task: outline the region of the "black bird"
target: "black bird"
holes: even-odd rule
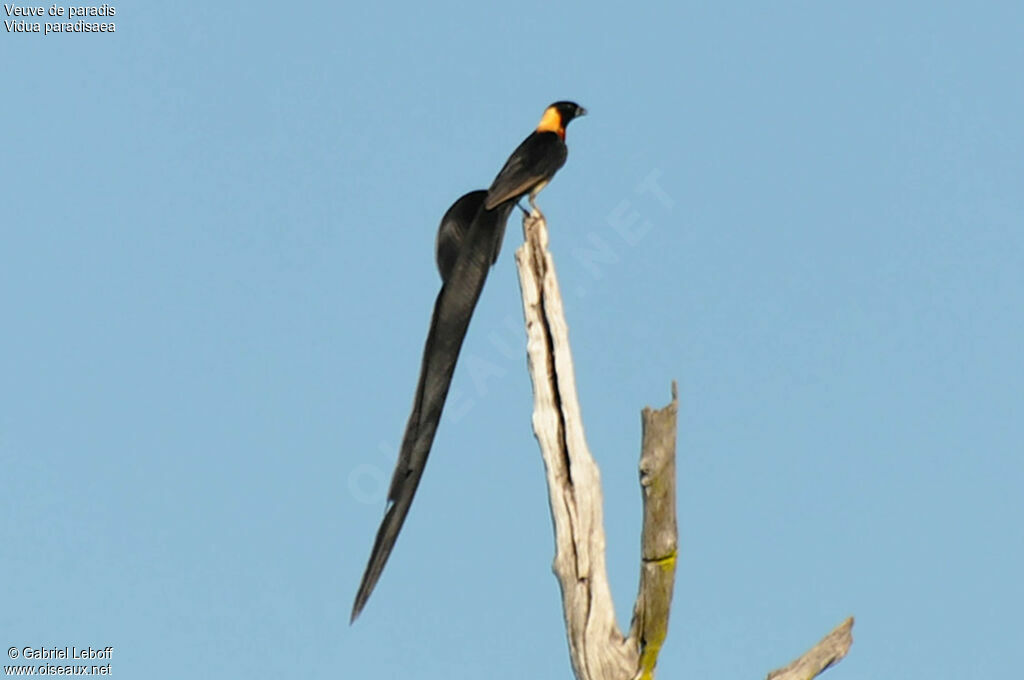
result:
[[[487,193],[484,209],[491,210],[508,202],[516,202],[523,196],[528,194],[531,207],[540,214],[534,201],[537,195],[567,160],[567,148],[565,142],[565,128],[573,119],[587,114],[584,108],[571,101],[560,101],[550,105],[545,111],[536,129],[517,147],[496,177]]]
[[[451,206],[442,218],[436,240],[436,260],[443,284],[436,300],[424,351],[418,385],[388,495],[389,504],[376,537],[352,610],[351,622],[358,617],[377,582],[388,559],[408,512],[424,470],[450,385],[458,356],[474,310],[490,268],[498,256],[507,220],[516,202],[509,201],[492,209],[483,209],[488,192],[477,190],[464,195]]]

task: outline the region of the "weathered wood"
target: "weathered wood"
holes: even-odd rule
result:
[[[676,508],[676,451],[678,396],[676,383],[672,382],[672,403],[656,411],[647,406],[642,413],[642,451],[640,463],[640,480],[643,496],[644,517],[643,521],[641,567],[639,590],[635,604],[629,640],[640,650],[640,678],[652,679],[659,652],[667,634],[670,607],[673,593],[678,549],[678,538]]]
[[[855,618],[849,617],[803,655],[785,667],[771,672],[767,675],[767,680],[810,680],[845,657],[853,643],[852,630]]]
[[[547,249],[548,236],[544,218],[535,213],[523,219],[526,242],[516,253],[526,322],[528,363],[534,387],[535,406],[533,424],[546,468],[556,547],[553,569],[562,589],[563,609],[573,669],[578,680],[629,680],[639,676],[642,665],[652,671],[665,632],[674,570],[663,570],[654,558],[665,544],[675,553],[675,495],[675,451],[675,402],[658,412],[644,411],[645,437],[640,469],[645,501],[645,532],[640,593],[635,610],[642,625],[628,640],[617,628],[606,568],[600,472],[589,451],[583,431],[567,330],[553,261]],[[657,519],[671,516],[671,524],[657,528]],[[648,568],[662,572],[658,575],[646,575]]]
[[[525,242],[515,253],[527,332],[527,359],[534,391],[533,427],[544,460],[555,539],[553,570],[559,582],[572,667],[577,680],[651,680],[660,650],[666,637],[678,551],[675,462],[678,400],[676,384],[672,385],[672,402],[663,409],[642,411],[643,437],[639,474],[644,505],[640,584],[628,638],[617,628],[606,568],[600,472],[588,449],[583,430],[565,318],[553,260],[547,249],[548,233],[543,216],[535,212],[523,218]],[[768,680],[809,680],[844,657],[852,643],[850,618],[797,661],[768,675]]]
[[[617,627],[605,564],[602,498],[599,471],[588,449],[583,432],[568,337],[553,261],[547,249],[547,230],[542,216],[535,214],[524,218],[525,243],[516,253],[526,323],[528,363],[534,389],[533,427],[545,462],[556,549],[553,569],[561,587],[565,620],[573,670],[578,680],[622,680],[632,677],[639,657],[636,647],[629,645]]]

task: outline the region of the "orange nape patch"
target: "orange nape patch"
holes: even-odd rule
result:
[[[553,106],[546,109],[536,129],[537,132],[554,132],[564,139],[565,137],[565,128],[564,128],[561,115],[557,109]]]

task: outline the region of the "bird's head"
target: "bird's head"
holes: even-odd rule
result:
[[[555,132],[564,140],[566,126],[575,118],[586,115],[587,110],[572,101],[560,101],[552,104],[546,109],[537,128],[537,132]]]

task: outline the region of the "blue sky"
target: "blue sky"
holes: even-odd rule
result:
[[[679,380],[679,505],[681,553],[670,632],[659,666],[661,677],[764,677],[851,614],[857,616],[853,652],[827,678],[1013,677],[1021,634],[1024,489],[1024,88],[1024,7],[1019,3],[901,3],[899,7],[824,3],[697,5],[526,3],[500,8],[449,3],[277,4],[118,5],[114,35],[0,35],[4,80],[0,278],[0,421],[1,640],[9,646],[113,646],[112,671],[123,678],[252,677],[255,673],[342,677],[570,677],[541,461],[530,427],[531,399],[513,254],[522,236],[515,216],[476,312],[424,481],[391,561],[361,619],[350,628],[347,615],[384,506],[384,493],[409,408],[438,279],[433,263],[434,230],[447,205],[464,192],[486,186],[550,101],[573,98],[592,112],[569,128],[570,161],[541,196],[565,299],[588,441],[603,471],[609,571],[620,620],[626,626],[637,583],[639,408],[668,402],[670,380]]]

